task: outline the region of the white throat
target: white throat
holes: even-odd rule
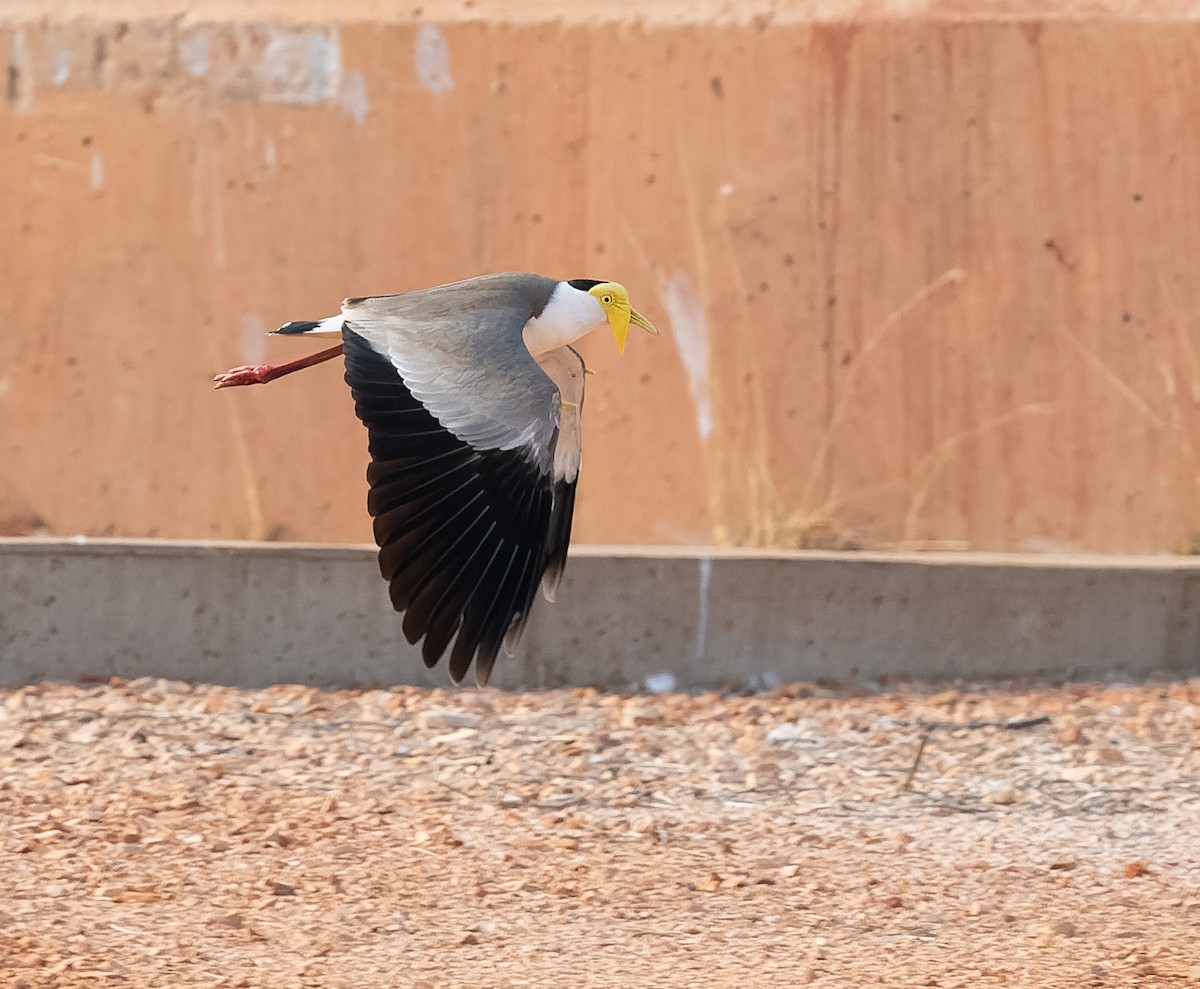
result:
[[[587,292],[572,287],[566,282],[560,282],[556,287],[541,315],[528,320],[523,332],[523,339],[531,354],[536,356],[572,343],[590,332],[607,324],[607,315],[598,300]]]

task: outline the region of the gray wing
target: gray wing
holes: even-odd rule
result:
[[[381,573],[387,579],[394,608],[405,613],[402,628],[410,643],[423,639],[422,654],[427,666],[434,666],[453,642],[449,663],[451,679],[459,683],[474,660],[477,680],[485,684],[499,649],[521,633],[543,574],[564,563],[579,455],[559,466],[559,426],[562,410],[559,389],[527,352],[520,335],[527,319],[504,303],[497,285],[469,286],[473,294],[437,299],[438,290],[380,299],[350,300],[343,306],[346,372],[359,416],[369,430],[368,507],[373,518]],[[412,305],[414,295],[425,296],[431,305]],[[447,319],[430,318],[440,305]]]
[[[557,283],[541,276],[522,273],[502,273],[400,295],[346,300],[341,311],[347,326],[392,362],[412,394],[449,432],[477,449],[524,450],[539,463],[548,467],[560,411],[559,391],[526,349],[521,335],[530,316],[540,313]]]

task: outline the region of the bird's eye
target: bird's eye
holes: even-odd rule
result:
[[[612,303],[612,295],[604,295],[602,298],[602,304],[608,305]]]

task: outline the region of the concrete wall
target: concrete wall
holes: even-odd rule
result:
[[[597,542],[1119,551],[1185,551],[1200,542],[1200,330],[1200,26],[1187,4],[897,3],[421,3],[172,3],[0,0],[0,60],[8,59],[0,117],[0,327],[0,531],[364,541],[364,439],[334,365],[256,390],[211,394],[208,378],[234,363],[295,357],[304,346],[262,335],[283,320],[328,315],[344,295],[396,291],[503,267],[621,278],[666,336],[635,339],[624,361],[596,338],[577,538]]]
[[[1180,558],[1029,557],[967,554],[694,553],[608,549],[574,556],[555,605],[539,600],[517,656],[499,658],[493,680],[498,686],[525,689],[566,685],[710,687],[760,686],[822,678],[986,679],[1038,675],[1062,679],[1200,675],[1200,561]],[[369,549],[250,544],[0,541],[0,683],[142,675],[245,685],[288,681],[333,685],[449,683],[443,668],[427,673],[416,650],[405,645]]]

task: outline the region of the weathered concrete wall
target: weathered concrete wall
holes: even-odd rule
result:
[[[1200,561],[1191,558],[1018,556],[931,553],[927,554],[684,552],[605,549],[574,556],[555,605],[539,600],[517,655],[498,659],[493,680],[500,687],[528,689],[567,685],[711,687],[764,686],[822,678],[986,679],[1040,675],[1058,679],[1200,675]],[[336,685],[391,684],[447,685],[444,668],[425,671],[417,650],[405,644],[370,549],[263,544],[79,543],[0,539],[0,684],[103,676],[153,676],[244,685],[290,682]]]
[[[600,338],[585,345],[594,366],[577,534],[580,541],[1179,551],[1199,541],[1200,311],[1200,21],[1181,5],[866,3],[651,5],[559,3],[429,3],[399,15],[378,1],[175,5],[144,2],[39,4],[0,0],[0,58],[8,61],[0,118],[0,326],[0,531],[364,541],[364,439],[334,365],[257,390],[212,394],[208,378],[235,363],[297,356],[299,345],[262,336],[281,320],[328,315],[344,295],[394,291],[505,267],[620,278],[666,336],[635,339],[624,361]]]

